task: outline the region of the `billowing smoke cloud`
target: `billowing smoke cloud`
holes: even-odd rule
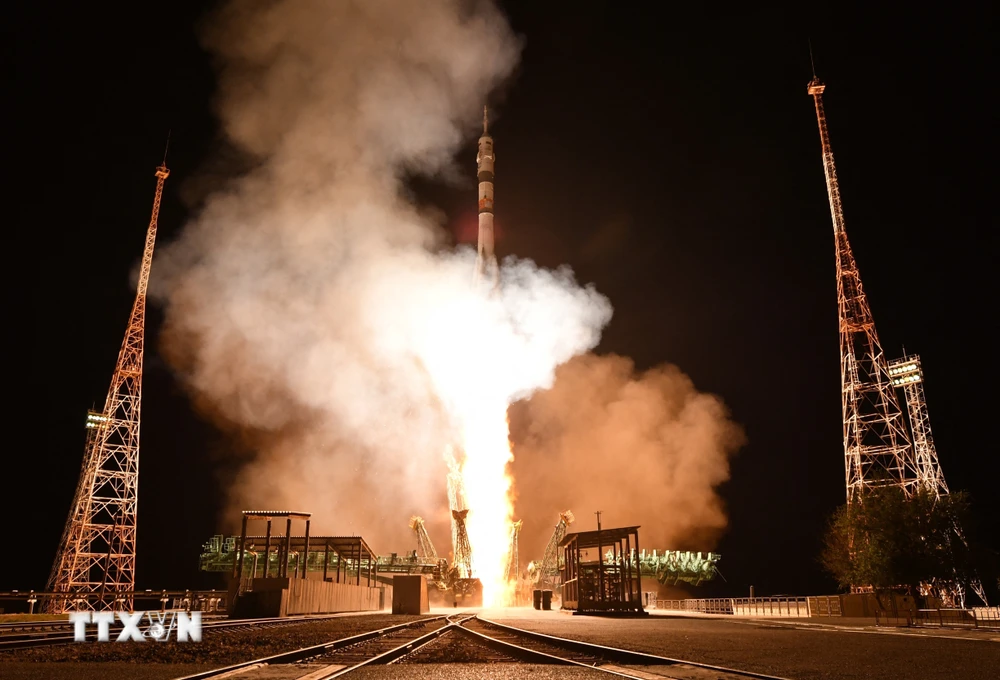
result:
[[[520,47],[503,18],[491,4],[437,0],[426,2],[320,2],[288,1],[227,4],[211,22],[205,40],[221,64],[218,111],[229,142],[257,160],[255,169],[210,197],[198,219],[187,226],[179,241],[160,253],[156,269],[166,307],[165,348],[199,399],[218,417],[248,434],[255,455],[229,487],[232,519],[240,508],[277,506],[314,512],[320,531],[364,534],[380,551],[407,549],[413,542],[406,523],[411,513],[423,514],[446,554],[448,529],[443,451],[459,437],[469,403],[498,405],[501,426],[506,403],[552,382],[554,366],[595,345],[611,311],[607,299],[575,282],[570,271],[541,271],[529,261],[504,262],[500,292],[487,299],[472,286],[474,252],[444,250],[441,228],[405,199],[404,175],[447,173],[457,149],[480,122],[483,102],[515,65]]]
[[[515,445],[516,515],[526,518],[521,534],[521,554],[540,557],[562,510],[572,510],[578,519],[569,531],[596,529],[595,511],[602,511],[602,526],[640,525],[640,545],[648,549],[709,549],[726,522],[726,515],[714,488],[729,478],[728,458],[744,441],[742,429],[732,422],[720,398],[697,391],[689,377],[674,366],[662,366],[637,374],[631,361],[623,357],[586,354],[558,368],[553,388],[541,391],[511,409],[512,435]]]
[[[404,551],[415,544],[406,523],[411,514],[422,514],[441,554],[448,553],[449,522],[443,453],[481,413],[502,419],[507,404],[553,386],[555,367],[594,347],[612,311],[605,297],[576,283],[568,270],[546,271],[523,259],[503,262],[500,291],[488,299],[472,286],[474,252],[448,248],[441,225],[406,199],[407,175],[451,176],[456,150],[477,128],[486,96],[511,73],[521,48],[503,17],[490,2],[378,0],[240,2],[227,3],[210,21],[204,39],[220,65],[218,112],[227,142],[253,161],[253,169],[214,191],[178,241],[157,253],[154,285],[166,308],[165,350],[205,411],[246,437],[252,454],[228,485],[230,529],[243,508],[280,507],[314,513],[314,532],[362,533],[378,552]],[[524,523],[522,556],[545,539],[557,510],[605,510],[609,521],[643,523],[645,545],[666,544],[697,529],[720,527],[725,519],[711,488],[727,477],[726,456],[739,439],[717,399],[698,394],[681,374],[670,368],[635,377],[626,359],[587,356],[559,369],[558,383],[523,406],[529,436],[516,446],[515,471]],[[573,470],[572,479],[555,482],[556,469]]]

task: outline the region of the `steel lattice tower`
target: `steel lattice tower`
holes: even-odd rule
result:
[[[565,536],[568,526],[575,521],[575,516],[570,510],[559,513],[559,520],[545,549],[539,571],[541,581],[552,582],[559,574],[559,565],[558,550],[559,544]]]
[[[822,100],[825,85],[815,75],[808,85],[807,91],[814,99],[822,147],[824,167],[836,244],[837,279],[841,362],[843,431],[847,501],[852,503],[866,487],[900,485],[908,495],[912,492],[918,477],[900,408],[895,395],[892,381],[845,229],[838,183]]]
[[[50,608],[58,612],[72,609],[131,610],[134,585],[141,392],[146,294],[154,246],[163,187],[169,172],[164,161],[155,171],[157,180],[150,222],[147,231],[135,301],[102,413],[89,413],[87,424],[89,429],[81,475],[59,549],[49,579],[48,590],[82,596],[54,599]]]
[[[908,412],[915,465],[918,485],[938,497],[949,492],[938,458],[932,435],[923,385],[923,373],[919,355],[906,355],[902,358],[889,362],[888,367],[894,386],[903,388]]]
[[[409,527],[414,531],[417,543],[417,555],[422,558],[432,558],[436,559],[438,557],[437,552],[427,532],[423,518],[416,516],[410,518]]]
[[[459,578],[473,578],[473,564],[472,551],[466,528],[466,520],[469,510],[467,508],[462,510],[452,510],[452,515],[457,536],[455,543],[454,554],[454,567]]]
[[[507,558],[505,565],[504,582],[516,581],[520,573],[519,550],[519,532],[523,523],[522,519],[512,523],[509,536]]]

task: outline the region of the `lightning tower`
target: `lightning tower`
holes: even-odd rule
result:
[[[151,217],[147,230],[136,296],[103,411],[88,413],[88,435],[80,478],[48,584],[48,590],[67,594],[66,598],[54,598],[49,607],[59,613],[71,609],[131,610],[134,587],[140,416],[146,294],[164,184],[170,173],[164,162],[154,171],[157,179]]]
[[[835,166],[829,138],[822,97],[825,86],[815,75],[806,88],[814,100],[821,141],[824,167],[836,245],[837,280],[841,363],[843,431],[847,501],[853,503],[867,487],[898,485],[908,494],[912,493],[918,481],[918,475],[888,366],[878,338],[873,318],[846,233]]]
[[[499,282],[499,272],[494,250],[494,167],[495,157],[492,138],[489,134],[487,108],[484,106],[483,133],[478,142],[477,165],[479,202],[478,203],[478,240],[475,279],[477,283],[482,283],[495,288]]]

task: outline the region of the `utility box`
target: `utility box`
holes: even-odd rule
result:
[[[552,598],[553,590],[541,590],[541,609],[548,611],[552,609]]]
[[[430,609],[428,600],[427,581],[422,575],[395,575],[393,579],[392,596],[392,614],[427,614]]]

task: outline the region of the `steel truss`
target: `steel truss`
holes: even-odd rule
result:
[[[90,413],[87,420],[88,434],[82,468],[74,499],[46,590],[71,594],[97,594],[93,597],[53,598],[49,610],[60,612],[79,607],[92,610],[131,609],[134,586],[141,389],[143,362],[145,304],[163,187],[169,173],[164,161],[156,170],[157,181],[151,217],[146,236],[136,296],[103,411]]]
[[[892,381],[845,229],[841,200],[822,99],[825,86],[815,76],[806,89],[814,100],[822,146],[823,160],[836,245],[837,282],[841,359],[843,433],[847,502],[855,502],[867,487],[899,485],[909,496],[917,485],[918,477],[900,408],[895,395]]]

